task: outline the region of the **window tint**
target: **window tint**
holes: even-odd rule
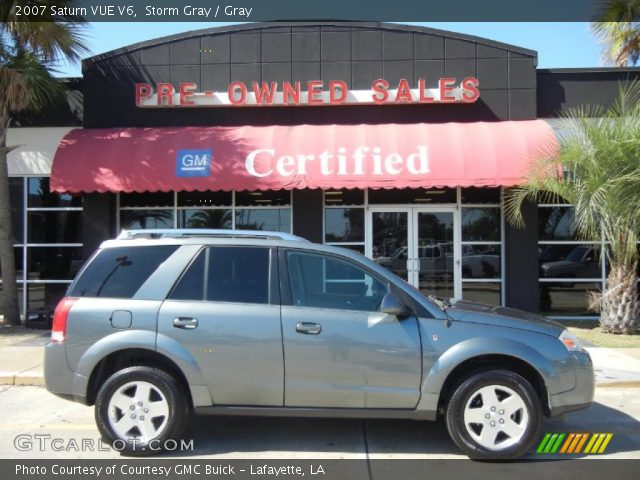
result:
[[[378,307],[387,291],[387,285],[354,264],[332,257],[313,254],[302,253],[291,251],[287,255],[289,274],[293,304],[299,306],[365,311],[377,311]]]
[[[267,304],[269,297],[269,249],[265,248],[239,247],[214,247],[209,250],[209,260],[207,286],[207,300],[229,302]]]
[[[169,297],[170,299],[181,300],[197,300],[202,301],[204,297],[204,278],[206,255],[204,249],[190,265],[174,287]]]
[[[131,298],[148,278],[178,247],[174,246],[152,246],[148,247],[123,247],[104,249],[98,253],[75,283],[69,293],[70,296],[80,297],[84,296],[93,297]]]

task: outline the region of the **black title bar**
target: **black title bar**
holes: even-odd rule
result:
[[[307,21],[319,20],[416,22],[455,21],[467,22],[498,21],[594,21],[605,0],[547,0],[525,1],[503,0],[458,0],[454,2],[439,0],[324,0],[320,1],[296,0],[230,0],[226,1],[196,0],[185,1],[171,0],[81,0],[63,3],[74,5],[66,8],[53,1],[44,2],[19,0],[14,10],[9,13],[9,21],[45,21],[55,19],[72,21],[80,18],[93,22],[183,22],[187,21],[204,22]]]

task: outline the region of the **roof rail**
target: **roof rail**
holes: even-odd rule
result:
[[[213,237],[232,238],[275,239],[293,241],[307,242],[307,240],[295,235],[279,232],[271,231],[249,230],[209,229],[134,229],[130,230],[122,230],[117,239],[122,240],[142,238],[154,239],[163,238]]]

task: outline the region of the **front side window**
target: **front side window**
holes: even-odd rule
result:
[[[335,257],[291,251],[286,254],[293,305],[298,306],[376,312],[382,300],[388,289],[386,284],[355,264]]]

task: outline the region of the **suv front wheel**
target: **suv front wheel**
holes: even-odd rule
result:
[[[458,385],[450,399],[446,413],[446,422],[449,433],[454,441],[471,459],[511,459],[519,457],[529,452],[534,442],[540,438],[543,413],[539,398],[530,383],[523,377],[513,372],[504,370],[488,370],[473,374]]]
[[[95,411],[96,423],[104,440],[113,448],[124,454],[135,456],[145,456],[159,453],[165,449],[166,441],[177,440],[184,429],[189,417],[189,406],[175,379],[163,370],[146,366],[134,366],[116,372],[104,382],[97,395]]]

